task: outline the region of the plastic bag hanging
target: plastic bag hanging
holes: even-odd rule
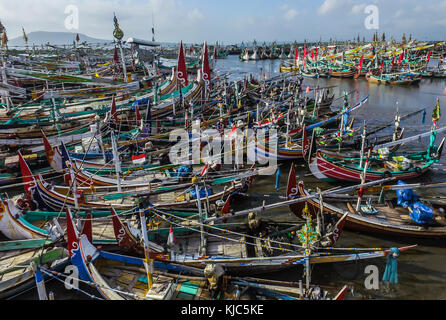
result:
[[[391,248],[387,258],[387,262],[385,271],[383,276],[382,281],[387,282],[394,283],[398,283],[397,264],[397,257],[398,257],[400,253],[399,249],[394,247],[395,248]]]

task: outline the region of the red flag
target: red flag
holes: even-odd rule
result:
[[[216,60],[217,60],[218,56],[217,45],[217,43],[214,47],[213,59]]]
[[[314,50],[312,50],[312,54],[311,59],[314,60],[315,55]]]
[[[186,66],[184,54],[183,45],[181,40],[180,44],[178,60],[177,71],[177,76],[180,82],[182,83],[183,87],[188,85],[188,79]]]
[[[298,47],[296,47],[296,51],[295,60],[298,61],[299,59],[299,52]]]
[[[205,86],[209,91],[211,89],[210,72],[209,62],[208,53],[207,43],[205,42],[204,46],[204,50],[202,68],[202,74],[205,85]]]
[[[359,61],[358,74],[360,74],[361,73],[363,61],[364,56],[361,56],[360,63]]]
[[[430,51],[427,56],[427,63],[429,63],[431,55],[431,51]]]
[[[28,199],[32,199],[31,188],[35,187],[35,182],[31,171],[28,165],[24,159],[20,151],[17,151],[19,158],[19,163],[22,175],[22,179],[24,183],[24,187],[26,195],[27,195]]]
[[[404,57],[404,51],[403,51],[399,58],[398,63],[398,65],[401,65],[401,63]]]
[[[315,49],[315,55],[317,61],[318,58],[318,48]]]
[[[115,96],[113,96],[112,104],[110,112],[111,114],[111,119],[115,122],[117,122],[118,118],[117,120],[116,111],[117,113],[116,105]]]
[[[383,68],[384,64],[384,60],[383,60],[380,66],[380,73],[382,73]]]
[[[92,216],[90,212],[87,215],[86,220],[84,223],[83,228],[81,232],[82,235],[86,235],[90,243],[94,242],[93,241],[92,232]]]
[[[206,164],[200,174],[201,176],[205,176],[203,175],[207,174],[209,168],[208,164]]]
[[[75,253],[78,248],[78,244],[79,238],[77,230],[73,221],[72,218],[69,208],[67,206],[66,210],[66,214],[67,234],[67,246],[68,252],[71,258]]]
[[[141,114],[140,114],[138,105],[136,105],[135,108],[136,118],[137,126],[140,126],[142,121],[142,119]]]
[[[306,94],[310,93],[311,90],[309,86],[308,86],[306,90]]]
[[[391,61],[391,65],[393,68],[395,61],[395,55],[393,55],[392,62]]]

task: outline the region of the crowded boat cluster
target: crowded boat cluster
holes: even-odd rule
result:
[[[415,181],[440,161],[444,142],[439,100],[433,100],[431,110],[422,109],[388,119],[387,123],[371,129],[366,122],[357,124],[352,117],[355,111],[367,107],[368,95],[357,100],[349,93],[336,97],[332,86],[310,86],[304,78],[337,77],[390,85],[413,85],[427,77],[445,77],[446,69],[442,63],[435,67],[428,66],[431,58],[442,60],[446,42],[420,43],[413,40],[398,42],[375,38],[373,42],[279,44],[228,47],[183,45],[168,48],[156,42],[129,38],[126,42],[118,21],[114,16],[114,43],[96,47],[79,43],[78,36],[71,47],[51,45],[9,49],[6,29],[1,23],[0,142],[0,230],[4,239],[0,243],[0,298],[12,298],[37,285],[39,300],[54,299],[45,289],[45,280],[65,281],[77,279],[75,289],[92,299],[123,300],[229,300],[252,299],[307,300],[343,300],[349,287],[333,287],[312,282],[313,265],[371,259],[387,259],[383,282],[397,283],[397,258],[415,246],[419,238],[446,238],[445,202],[416,196],[417,188],[436,187]],[[240,54],[240,60],[281,59],[280,75],[272,77],[250,75],[240,80],[230,80],[229,74],[215,71],[217,62],[230,54]],[[276,189],[280,184],[280,176],[285,167],[290,168],[286,193],[257,207],[240,207],[262,176],[277,176]],[[345,230],[413,239],[401,248],[376,247],[372,248],[344,248],[337,245]],[[432,114],[431,130],[412,136],[404,136],[403,120],[424,113],[423,121],[430,122],[426,112]],[[326,190],[305,185],[296,174],[296,165],[302,166],[317,179],[334,183],[337,187]],[[295,215],[297,222],[284,223],[263,215],[281,207]],[[295,267],[300,273],[291,281],[272,280],[263,275]],[[415,152],[401,151],[400,146],[418,142],[423,136],[430,139]]]

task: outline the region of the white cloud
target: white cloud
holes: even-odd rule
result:
[[[396,18],[397,18],[401,17],[404,13],[405,12],[401,9],[397,11],[396,10],[395,17]]]
[[[351,10],[350,13],[356,15],[360,14],[364,14],[364,10],[366,6],[366,4],[357,4],[359,5],[354,5]]]
[[[289,9],[284,15],[284,19],[288,21],[290,21],[294,19],[298,14],[299,12],[297,10],[293,9]]]
[[[189,12],[188,14],[188,18],[193,21],[198,21],[203,19],[204,17],[200,10],[196,8],[195,9]]]
[[[323,4],[319,7],[318,12],[320,15],[324,15],[331,12],[332,11],[343,6],[344,5],[349,1],[345,0],[325,0]]]

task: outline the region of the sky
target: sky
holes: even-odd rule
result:
[[[370,40],[374,32],[385,33],[388,39],[393,35],[398,41],[404,33],[420,41],[425,40],[445,40],[446,14],[446,0],[253,0],[88,0],[0,0],[0,20],[6,28],[9,39],[22,35],[22,26],[28,34],[33,31],[79,32],[99,39],[112,39],[113,25],[113,11],[117,15],[121,28],[124,32],[124,40],[130,37],[150,40],[152,23],[155,25],[155,41],[170,42],[180,41],[200,43],[204,41],[228,44],[251,41],[255,39],[258,43],[276,41],[327,41],[331,38],[338,40],[350,40],[359,36]],[[370,13],[363,12],[370,5],[377,7],[379,15],[377,29],[366,29],[365,22]],[[66,29],[66,20],[72,21],[73,11],[65,11],[72,4],[78,9],[78,29]]]

